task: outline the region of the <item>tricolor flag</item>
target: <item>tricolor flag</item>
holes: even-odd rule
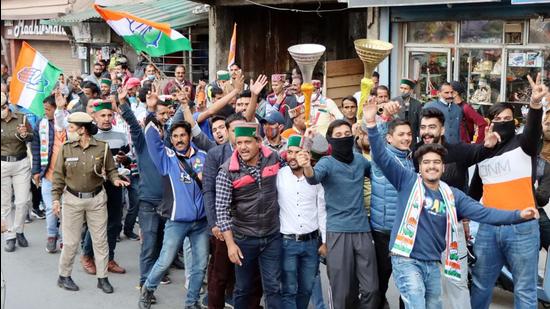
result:
[[[9,95],[11,103],[16,104],[29,110],[33,113],[42,117],[44,113],[43,101],[45,97],[49,96],[53,90],[58,78],[62,71],[49,62],[45,57],[24,41],[18,58],[16,67],[10,85],[10,93]]]
[[[151,56],[156,57],[184,50],[192,51],[190,41],[177,31],[171,29],[169,24],[165,23],[158,23],[134,16],[125,12],[121,12],[109,10],[102,8],[94,3],[94,8],[116,33],[120,36],[139,53],[144,52]]]
[[[232,35],[230,43],[230,46],[228,58],[228,70],[230,69],[231,65],[235,64],[236,50],[236,35],[237,25],[235,22]]]

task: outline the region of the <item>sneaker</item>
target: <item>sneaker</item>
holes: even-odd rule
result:
[[[23,233],[16,233],[16,238],[18,246],[23,247],[28,247],[28,242]]]
[[[41,220],[46,218],[45,212],[43,210],[39,209],[34,209],[34,207],[31,211],[31,215],[37,219],[39,219]]]
[[[138,304],[138,308],[141,309],[150,309],[152,303],[153,291],[148,290],[144,285],[141,289],[140,294],[140,298]]]
[[[46,250],[49,253],[53,253],[57,252],[57,238],[55,237],[48,237],[47,241]]]
[[[201,300],[200,302],[201,308],[206,309],[208,308],[208,294],[206,294]]]
[[[6,239],[6,244],[4,248],[5,251],[8,252],[13,252],[15,251],[16,239],[8,239],[7,241]]]
[[[125,235],[128,239],[138,241],[140,240],[140,237],[136,234],[133,232],[128,232],[130,233],[125,233]]]
[[[160,282],[160,284],[164,285],[168,285],[168,284],[172,283],[172,282],[168,275],[164,275]]]

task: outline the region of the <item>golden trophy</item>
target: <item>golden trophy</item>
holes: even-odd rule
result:
[[[364,102],[368,99],[371,90],[374,86],[374,82],[371,78],[375,69],[390,53],[393,46],[391,43],[372,39],[359,39],[354,41],[355,48],[358,55],[364,65],[364,76],[361,80],[361,95],[357,113],[357,119],[362,119],[363,109]]]
[[[303,82],[300,90],[304,93],[305,120],[306,126],[309,127],[311,114],[311,99],[314,87],[311,82],[312,80],[313,71],[318,61],[325,51],[326,50],[325,46],[317,44],[297,44],[299,45],[294,45],[288,48],[288,51],[293,59],[298,65],[302,74]]]

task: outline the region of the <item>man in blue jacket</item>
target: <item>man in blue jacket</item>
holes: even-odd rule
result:
[[[389,246],[390,247],[394,279],[404,302],[406,308],[442,308],[441,295],[440,261],[442,252],[448,249],[443,267],[445,276],[453,280],[459,280],[461,275],[458,251],[458,224],[460,218],[468,217],[476,221],[494,224],[511,224],[538,217],[538,211],[534,208],[528,208],[521,211],[504,211],[484,207],[458,189],[449,186],[440,180],[444,170],[446,151],[444,147],[438,144],[429,144],[421,146],[414,154],[419,163],[420,175],[396,162],[387,152],[382,139],[376,127],[376,107],[373,102],[369,102],[364,111],[373,161],[380,167],[386,177],[398,191],[396,222],[393,226]]]
[[[463,112],[461,108],[457,105],[453,103],[453,90],[452,85],[446,82],[440,85],[439,92],[439,99],[436,101],[429,102],[425,104],[424,108],[434,107],[440,110],[444,114],[445,118],[445,135],[447,143],[455,144],[460,142],[460,124],[462,120],[463,116]]]
[[[393,226],[396,213],[397,201],[398,193],[391,183],[385,178],[383,172],[375,163],[371,163],[372,167],[371,176],[371,209],[370,222],[373,230],[372,235],[374,240],[378,269],[379,289],[381,296],[380,308],[383,308],[386,301],[385,297],[388,287],[388,282],[392,272],[391,261],[389,257],[389,243],[391,230]],[[411,126],[408,122],[400,119],[396,119],[388,123],[386,138],[386,151],[392,158],[395,162],[410,170],[414,170],[414,166],[410,156],[410,148],[413,135]]]
[[[167,189],[172,191],[171,195],[164,195],[163,206],[161,210],[163,216],[167,217],[162,248],[159,257],[152,268],[142,288],[139,303],[139,309],[150,309],[152,296],[159,284],[165,272],[170,266],[185,237],[189,237],[191,243],[193,264],[190,271],[189,288],[186,295],[185,308],[197,308],[199,300],[199,294],[205,272],[208,254],[208,238],[206,230],[207,224],[203,201],[201,177],[206,155],[203,151],[199,151],[191,143],[191,125],[186,122],[177,122],[172,124],[169,132],[172,148],[164,146],[158,127],[149,121],[145,129],[145,138],[148,150],[153,162],[160,174],[169,178],[169,185]]]

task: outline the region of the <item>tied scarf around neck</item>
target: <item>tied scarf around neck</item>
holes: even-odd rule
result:
[[[349,137],[337,138],[327,137],[327,142],[331,145],[332,151],[331,155],[337,160],[347,164],[349,164],[353,161],[354,157],[353,151],[354,141],[354,136],[347,136]]]

